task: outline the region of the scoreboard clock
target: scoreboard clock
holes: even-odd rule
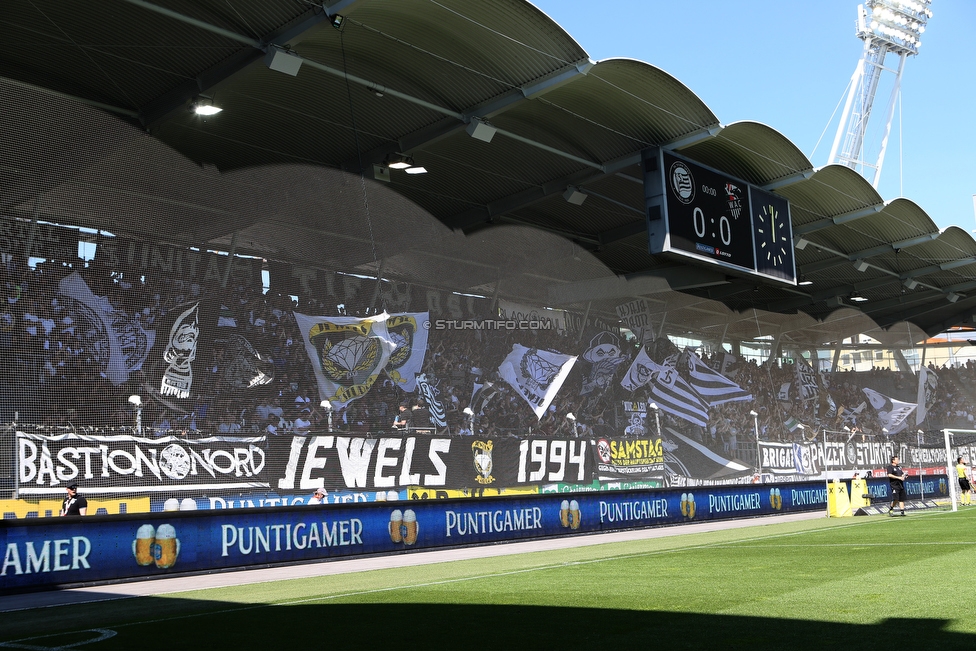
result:
[[[743,181],[660,149],[652,148],[644,152],[644,180],[651,254],[668,253],[691,258],[748,275],[755,275],[795,285],[796,277],[789,203],[786,199],[753,186]]]

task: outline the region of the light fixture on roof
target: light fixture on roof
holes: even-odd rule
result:
[[[399,153],[391,154],[386,157],[385,166],[394,169],[406,169],[414,165],[411,157]]]
[[[951,292],[946,295],[946,299],[951,303],[954,303],[958,301],[962,296],[959,294],[952,292]]]
[[[341,31],[343,28],[344,18],[341,14],[336,14],[331,17],[330,22],[334,28]]]
[[[209,116],[214,115],[222,111],[223,109],[214,105],[211,99],[205,98],[201,98],[191,103],[190,108],[196,115]]]
[[[466,132],[473,138],[486,142],[490,142],[498,130],[486,121],[477,117],[472,117],[466,128]]]
[[[795,248],[798,250],[804,250],[810,242],[800,236],[796,241]]]
[[[903,283],[904,287],[909,290],[913,290],[917,288],[919,284],[918,281],[911,278],[907,278]]]
[[[301,57],[292,52],[276,46],[273,46],[269,48],[264,60],[265,64],[269,69],[293,76],[297,76],[303,61]]]
[[[799,282],[798,281],[798,286],[808,286],[813,285],[813,281],[806,279],[805,277],[801,276],[801,278]]]
[[[575,186],[568,186],[563,195],[564,200],[573,205],[582,205],[586,199],[588,195]]]
[[[870,266],[866,261],[862,260],[857,260],[854,265],[857,270],[862,273],[868,270]]]
[[[392,169],[404,170],[408,174],[414,175],[428,173],[425,167],[416,165],[412,157],[401,153],[394,153],[387,156],[380,167]]]
[[[869,300],[868,298],[862,296],[855,291],[850,297],[851,302],[860,303],[865,302]]]

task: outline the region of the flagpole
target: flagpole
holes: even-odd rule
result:
[[[924,503],[924,481],[922,476],[921,447],[921,440],[922,430],[918,428],[917,433],[917,445],[919,452],[918,457],[918,461],[920,484],[920,498]]]
[[[757,447],[757,473],[761,482],[761,475],[762,465],[761,458],[760,439],[758,425],[758,414],[755,410],[751,410],[750,414],[754,419],[754,428]]]
[[[949,429],[944,429],[946,460],[946,470],[949,487],[949,491],[951,500],[952,512],[958,511],[956,495],[956,490],[952,485],[952,480],[951,449],[950,436],[952,436]]]
[[[825,482],[825,489],[826,491],[825,496],[829,495],[830,487],[828,474],[826,468],[826,464],[824,462],[823,471]],[[823,446],[822,457],[826,459],[827,439],[827,430],[825,426],[823,429]],[[827,517],[830,518],[829,496],[827,499]]]
[[[659,408],[657,404],[652,401],[648,406],[654,411],[655,415],[656,424],[657,428],[658,438],[661,438],[661,430],[659,412]]]

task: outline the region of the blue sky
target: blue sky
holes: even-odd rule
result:
[[[769,125],[789,138],[818,167],[826,163],[842,109],[845,91],[862,52],[863,42],[854,35],[858,0],[739,0],[735,2],[715,0],[605,0],[599,3],[570,0],[533,0],[534,4],[561,26],[596,60],[617,57],[637,58],[668,72],[697,94],[724,124],[748,119]],[[973,197],[976,192],[976,126],[972,123],[976,102],[976,49],[969,45],[976,30],[976,0],[932,0],[933,15],[923,36],[919,55],[907,61],[902,85],[901,120],[897,109],[878,191],[887,202],[902,195],[918,203],[941,229],[955,224],[968,231],[976,230]],[[883,124],[891,89],[879,89],[869,127]],[[890,54],[889,66],[898,60]]]

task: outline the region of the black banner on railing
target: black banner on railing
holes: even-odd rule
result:
[[[16,432],[17,489],[21,495],[62,494],[66,486],[76,483],[84,487],[85,494],[169,492],[200,490],[267,488],[265,437],[212,437],[197,439],[173,437],[148,438],[130,435],[89,435],[73,433],[48,436]]]
[[[272,487],[280,491],[309,490],[322,486],[329,490],[358,490],[397,489],[408,487],[444,488],[493,488],[556,482],[585,484],[593,481],[593,464],[588,453],[589,441],[578,439],[525,438],[485,439],[479,437],[391,436],[369,437],[332,434],[315,436],[272,438],[269,452],[268,473],[273,476]]]

